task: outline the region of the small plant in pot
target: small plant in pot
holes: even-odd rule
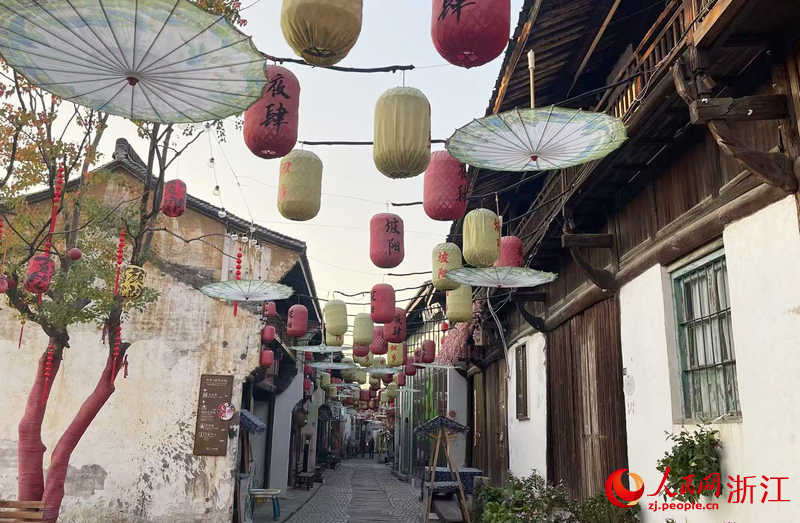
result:
[[[703,496],[719,495],[721,487],[721,471],[718,450],[722,446],[718,437],[719,432],[705,425],[698,425],[698,431],[690,432],[683,428],[679,434],[668,434],[667,439],[674,443],[673,447],[670,452],[665,452],[665,456],[658,461],[657,470],[668,475],[664,486],[676,496],[668,498],[666,489],[662,493],[664,500],[673,499],[678,501],[695,503]]]

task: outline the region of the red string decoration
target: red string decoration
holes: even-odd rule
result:
[[[52,338],[48,347],[47,357],[45,365],[44,375],[45,379],[42,397],[42,404],[45,404],[49,395],[50,380],[54,355],[54,349],[55,347]]]
[[[243,256],[242,252],[238,252],[237,257],[236,265],[235,280],[240,280],[241,278],[242,256]],[[238,301],[234,301],[234,316],[236,317],[238,313]]]
[[[120,351],[121,339],[121,324],[117,326],[113,358],[112,367],[112,371],[110,379],[111,384],[113,385],[116,376],[117,366],[117,362],[119,355]]]
[[[121,267],[123,260],[123,255],[125,243],[125,238],[126,234],[124,228],[120,232],[120,237],[118,245],[116,261],[117,261],[116,279],[115,280],[114,294],[118,294]]]

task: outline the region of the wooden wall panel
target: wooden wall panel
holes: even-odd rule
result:
[[[615,470],[626,467],[627,457],[623,391],[621,375],[622,363],[619,336],[619,313],[616,299],[610,299],[599,303],[564,324],[548,334],[547,352],[548,364],[548,479],[552,482],[563,481],[574,497],[586,499],[600,492],[608,475]]]
[[[652,187],[648,185],[642,188],[622,205],[617,214],[618,228],[616,240],[619,255],[622,257],[636,247],[651,237],[655,230],[655,226],[653,222],[653,203],[651,195]]]

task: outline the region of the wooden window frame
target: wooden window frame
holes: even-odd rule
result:
[[[515,391],[516,395],[516,420],[529,420],[529,407],[528,360],[528,344],[525,342],[518,345],[515,351],[515,361],[516,383]]]
[[[670,273],[675,329],[676,352],[678,364],[681,410],[685,421],[741,421],[741,407],[736,369],[735,345],[733,335],[726,259],[724,248],[719,248]],[[687,279],[710,267],[714,280],[714,296],[706,294],[706,311],[690,312],[687,307],[698,307],[696,303],[684,299]],[[709,377],[709,371],[722,369],[723,386],[730,375],[732,383],[731,391],[714,386],[714,405],[710,394],[712,385],[718,385],[719,375],[715,373],[713,377]],[[720,282],[713,268],[717,264],[722,264],[724,281]],[[698,338],[695,330],[694,339],[689,334],[699,326],[702,339],[702,347],[695,345]],[[710,406],[708,412],[698,411],[697,401]],[[707,294],[710,290],[707,272],[705,276]],[[699,394],[693,392],[698,388],[695,379],[700,379]],[[717,301],[713,313],[711,302],[712,298]],[[720,347],[715,346],[715,329],[718,343]],[[701,352],[704,362],[699,363]],[[723,403],[725,407],[725,412],[720,408]]]

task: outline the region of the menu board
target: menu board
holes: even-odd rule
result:
[[[231,402],[232,398],[234,377],[230,375],[204,375],[201,378],[199,393],[196,430],[194,444],[194,455],[213,456],[226,456],[227,452],[230,421],[221,420],[218,414],[218,408],[222,405]]]

